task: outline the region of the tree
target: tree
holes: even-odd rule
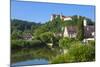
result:
[[[71,17],[73,19],[71,20],[62,21],[64,22],[63,25],[64,26],[68,26],[72,25],[70,26],[77,25],[78,21],[78,17],[79,16],[75,15]]]
[[[14,30],[11,35],[11,39],[13,40],[14,39],[21,39],[22,33],[22,31],[16,30]]]
[[[87,25],[95,25],[95,22],[90,19],[85,17],[85,18],[87,21]]]
[[[53,37],[53,33],[51,32],[47,32],[43,33],[39,36],[42,42],[48,43],[52,43],[53,41],[52,42],[54,35]]]
[[[56,33],[61,32],[62,25],[62,21],[60,17],[61,16],[57,16],[57,18],[52,21],[52,23],[51,27],[53,32]]]
[[[71,39],[69,38],[64,38],[59,40],[59,45],[61,48],[65,48],[69,49],[71,45]]]
[[[84,18],[81,16],[79,16],[77,26],[78,26],[78,30],[76,31],[78,31],[77,36],[78,41],[79,40],[83,40],[84,38],[84,27],[83,22]]]
[[[35,35],[33,36],[38,36],[43,33],[46,32],[48,32],[49,31],[46,25],[42,25],[42,26],[36,29],[35,30],[33,34]]]
[[[42,25],[43,24],[33,22],[25,21],[16,19],[12,19],[11,22],[11,32],[15,31],[13,30],[18,30],[22,31],[22,32],[26,30],[30,30],[30,33],[32,30],[32,32],[38,27]]]

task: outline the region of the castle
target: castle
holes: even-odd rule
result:
[[[58,17],[59,15],[60,17],[60,19],[65,21],[69,20],[73,20],[72,19],[70,16],[66,16],[62,15],[52,14],[51,17],[50,21],[51,19],[51,21]]]

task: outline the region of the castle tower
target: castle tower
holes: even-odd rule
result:
[[[56,15],[54,14],[52,14],[50,20],[51,21],[55,19],[56,17]]]

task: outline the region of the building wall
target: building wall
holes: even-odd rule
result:
[[[64,28],[64,32],[63,36],[65,37],[69,37],[67,27]]]

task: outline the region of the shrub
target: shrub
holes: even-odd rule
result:
[[[53,59],[51,63],[55,64],[60,63],[69,63],[75,61],[73,60],[73,56],[71,56],[71,55],[67,53],[67,54],[57,56],[57,57]]]
[[[41,41],[46,43],[51,42],[52,42],[53,34],[54,33],[49,32],[44,32],[46,33],[42,33],[40,36]]]
[[[95,41],[89,41],[89,45],[93,46],[94,48],[95,46]]]
[[[72,48],[69,49],[69,53],[71,56],[75,56],[74,57],[75,62],[88,61],[93,61],[95,58],[95,48],[92,47],[88,45],[77,44],[70,47]]]
[[[64,38],[59,40],[59,45],[61,48],[65,48],[69,49],[71,45],[71,41],[72,43],[71,39],[67,38]]]
[[[46,47],[46,44],[45,44],[39,40],[25,41],[27,40],[11,40],[11,49],[15,49],[28,48],[33,48],[34,47],[35,48]]]
[[[76,44],[71,45],[67,53],[65,54],[59,55],[56,57],[54,57],[51,63],[55,63],[53,64],[58,63],[64,63],[77,62],[81,62],[94,61],[95,59],[95,47],[92,46],[87,44],[85,45],[82,44],[78,42],[74,43]]]
[[[24,41],[22,40],[11,40],[11,49],[18,49],[24,47]]]
[[[29,42],[31,47],[37,47],[35,48],[39,47],[38,48],[47,46],[42,42],[39,40],[33,40]]]

